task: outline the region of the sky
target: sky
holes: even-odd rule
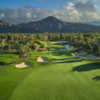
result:
[[[100,8],[99,9],[100,3],[100,1],[98,0],[0,0],[0,7],[3,8],[18,8],[26,6],[39,7],[40,8],[51,9],[55,9],[59,8],[64,5],[65,5],[70,2],[74,2],[77,1],[75,2],[80,1],[85,2],[90,1],[96,5],[96,7],[97,5],[99,10]]]
[[[0,0],[0,7],[3,8],[17,8],[26,6],[39,7],[39,8],[52,9],[53,8],[54,9],[59,8],[59,7],[64,5],[64,4],[69,2],[71,0]]]
[[[100,0],[0,0],[0,19],[4,18],[8,20],[12,23],[12,22],[16,24],[17,23],[27,22],[31,21],[38,20],[42,19],[48,16],[53,16],[58,18],[64,21],[71,22],[87,22],[96,21],[100,21]]]

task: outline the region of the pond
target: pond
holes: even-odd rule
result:
[[[69,50],[73,50],[75,48],[69,44],[67,44],[66,46],[65,44],[65,49]]]

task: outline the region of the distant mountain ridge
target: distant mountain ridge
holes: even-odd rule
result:
[[[14,33],[42,33],[46,32],[51,33],[73,33],[71,32],[75,33],[73,32],[78,33],[76,32],[80,33],[79,32],[83,33],[92,32],[100,32],[100,26],[93,25],[89,24],[81,23],[76,23],[64,22],[54,17],[50,16],[46,18],[38,21],[26,23],[24,23],[16,25],[12,25],[8,24],[8,26],[7,24],[5,29],[5,25],[0,26],[0,33],[5,33],[9,32]],[[9,28],[9,25],[11,26]]]
[[[96,21],[92,22],[88,23],[88,24],[100,26],[100,21]]]

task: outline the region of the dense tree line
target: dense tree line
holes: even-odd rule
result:
[[[19,56],[24,58],[25,57],[29,56],[31,51],[33,50],[37,52],[39,49],[40,48],[48,48],[48,41],[61,41],[63,40],[77,48],[79,50],[83,50],[88,52],[93,53],[96,55],[100,55],[100,35],[98,34],[73,34],[75,33],[67,34],[69,33],[58,34],[60,33],[56,34],[52,33],[38,34],[13,34],[7,33],[9,34],[0,34],[0,51],[1,53],[7,51],[11,51],[16,50],[16,51],[19,55]]]
[[[46,42],[44,42],[39,39],[39,35],[29,34],[0,34],[0,53],[13,52],[13,51],[18,54],[19,54],[20,59],[21,58],[25,58],[29,56],[31,56],[32,49],[33,50],[37,52],[38,52],[39,48],[47,48]]]

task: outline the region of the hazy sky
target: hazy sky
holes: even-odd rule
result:
[[[96,21],[100,21],[100,0],[0,0],[0,19],[3,18],[5,18],[12,22],[16,23],[16,22],[18,23],[26,21],[32,21],[41,19],[48,16],[54,16],[64,21],[75,22],[81,22]]]

